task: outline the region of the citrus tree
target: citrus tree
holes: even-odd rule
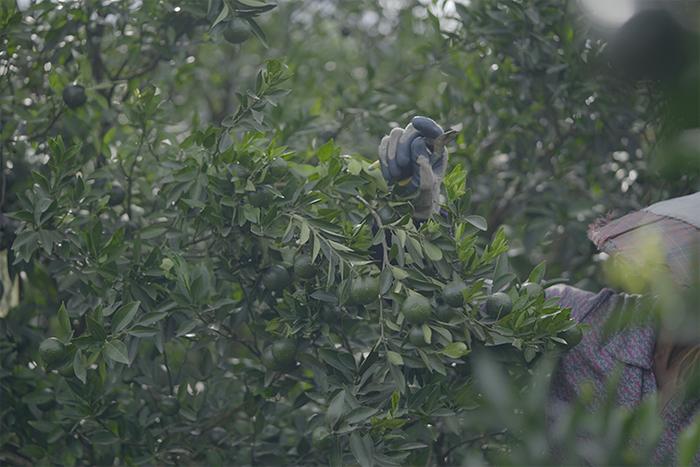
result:
[[[370,111],[377,102],[342,93],[342,125],[321,137],[310,137],[307,114],[311,90],[307,57],[278,37],[286,30],[276,25],[290,15],[303,24],[302,2],[281,8],[256,0],[207,2],[21,2],[0,5],[0,105],[2,180],[2,257],[10,269],[2,285],[22,294],[2,303],[0,325],[0,460],[17,464],[58,463],[67,465],[181,463],[254,465],[341,464],[377,465],[454,464],[466,459],[507,463],[550,461],[541,412],[548,391],[529,375],[542,356],[576,344],[581,332],[555,302],[544,299],[545,266],[528,267],[518,276],[510,269],[507,230],[482,218],[485,181],[465,170],[473,141],[462,135],[445,182],[443,213],[421,224],[412,219],[412,199],[396,196],[378,171],[373,148],[388,120],[404,118],[418,108],[408,88],[395,93],[402,106]],[[427,39],[457,61],[463,52],[455,34],[441,34],[435,16],[419,19]],[[622,454],[625,436],[646,413],[614,428],[617,437],[601,441],[600,456]],[[350,144],[343,131],[368,114],[377,134]],[[377,6],[340,3],[356,16]],[[330,114],[316,96],[313,120]],[[341,37],[357,36],[352,24],[337,29]],[[433,74],[424,74],[423,97]],[[587,414],[579,409],[572,424]]]
[[[344,154],[333,142],[305,151],[291,151],[264,122],[266,109],[284,96],[289,73],[282,61],[264,63],[248,91],[239,95],[237,109],[216,125],[191,123],[186,131],[174,129],[167,110],[174,105],[165,89],[145,78],[165,60],[183,59],[174,75],[187,73],[189,40],[241,42],[241,24],[263,37],[253,18],[270,8],[257,2],[231,2],[200,11],[193,7],[139,8],[134,16],[124,4],[85,6],[75,3],[56,11],[41,3],[23,13],[11,7],[3,9],[4,40],[12,53],[4,87],[21,86],[25,95],[9,97],[11,105],[23,104],[26,121],[3,120],[3,151],[12,168],[28,167],[32,174],[9,184],[13,239],[10,254],[12,273],[22,275],[22,299],[3,321],[3,456],[17,463],[53,459],[63,463],[224,462],[243,464],[348,462],[394,464],[459,454],[452,447],[477,426],[463,426],[459,416],[479,402],[470,375],[469,355],[480,347],[492,347],[522,370],[545,349],[566,343],[556,335],[572,326],[567,313],[545,302],[542,289],[517,288],[506,262],[507,243],[502,229],[486,239],[484,218],[470,214],[465,171],[457,164],[447,179],[446,215],[416,226],[409,200],[393,197],[371,158]],[[38,22],[42,40],[21,35]],[[541,281],[543,269],[537,268],[530,280]],[[51,52],[50,66],[40,64]]]

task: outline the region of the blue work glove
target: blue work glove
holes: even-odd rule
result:
[[[414,217],[418,219],[427,219],[435,212],[439,212],[440,200],[440,191],[445,172],[447,166],[448,156],[445,146],[457,133],[453,131],[444,132],[442,128],[431,119],[426,117],[416,116],[405,129],[394,128],[389,135],[384,136],[379,146],[379,158],[381,171],[388,184],[396,184],[404,194],[415,194],[414,209]]]

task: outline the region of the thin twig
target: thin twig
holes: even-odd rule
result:
[[[445,452],[444,457],[448,457],[451,452],[458,448],[463,446],[483,439],[492,437],[498,435],[505,434],[507,431],[507,429],[503,429],[496,432],[485,433],[476,437],[471,438],[464,440],[457,444],[453,446]]]
[[[63,113],[64,108],[61,108],[52,118],[46,128],[40,132],[34,134],[31,138],[33,140],[39,140],[48,134],[48,133],[53,127],[59,118]]]

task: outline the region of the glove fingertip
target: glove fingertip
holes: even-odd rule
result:
[[[444,133],[443,129],[433,120],[431,118],[422,116],[414,116],[411,122],[413,126],[422,136],[433,139],[436,138]]]

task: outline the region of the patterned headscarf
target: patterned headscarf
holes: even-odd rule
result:
[[[606,220],[600,221],[590,226],[588,234],[589,238],[600,250],[613,256],[622,257],[631,264],[643,267],[644,254],[642,250],[650,239],[654,239],[654,244],[661,248],[661,262],[658,266],[667,269],[674,281],[683,286],[688,286],[698,280],[700,273],[700,192],[694,194],[660,202],[611,221]]]

